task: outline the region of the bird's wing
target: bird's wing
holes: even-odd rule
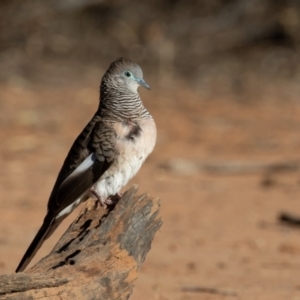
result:
[[[65,179],[90,155],[94,150],[91,146],[91,140],[96,127],[100,125],[96,125],[102,122],[101,117],[96,113],[90,121],[76,139],[73,144],[67,156],[66,157],[64,162],[58,175],[55,183],[49,198],[48,204],[54,201],[57,195],[59,188]]]
[[[51,196],[48,205],[48,212],[47,219],[52,218],[87,192],[99,179],[113,162],[117,153],[115,149],[116,135],[112,127],[101,121],[100,121],[95,124],[86,147],[84,151],[89,154],[73,171],[72,173],[65,178],[57,189],[55,194]],[[70,152],[71,154],[72,148]]]

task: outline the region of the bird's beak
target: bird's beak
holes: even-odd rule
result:
[[[142,79],[137,79],[136,82],[137,80],[138,84],[150,90],[151,89],[149,85]]]

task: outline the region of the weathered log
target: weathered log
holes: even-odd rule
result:
[[[160,227],[162,222],[159,216],[159,200],[150,198],[146,195],[136,196],[137,185],[127,190],[114,208],[103,209],[93,201],[89,201],[76,219],[61,238],[50,254],[42,259],[34,266],[23,273],[12,274],[0,276],[0,299],[49,299],[129,299],[133,289],[133,283],[137,277],[137,271],[145,259],[147,253],[150,249],[152,241],[156,232]]]

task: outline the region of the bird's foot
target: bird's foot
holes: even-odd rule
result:
[[[111,196],[110,196],[106,199],[107,200],[105,201],[110,203],[106,203],[110,205],[115,205],[121,198],[123,194],[120,192],[116,193],[115,195]]]
[[[106,208],[107,205],[109,205],[109,203],[106,203],[106,199],[103,199],[96,190],[92,188],[90,191],[90,192],[93,197],[100,205],[102,207]]]
[[[104,199],[98,194],[96,190],[92,188],[91,191],[91,193],[96,199],[102,207],[106,208],[107,206],[114,205],[119,201],[122,196],[122,193],[118,192],[118,193],[112,196],[110,196],[106,199]]]

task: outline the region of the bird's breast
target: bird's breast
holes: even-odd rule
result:
[[[154,120],[151,118],[150,118],[139,121],[136,125],[139,127],[138,134],[137,131],[133,132],[133,128],[131,125],[127,126],[120,123],[114,125],[114,128],[117,134],[116,149],[117,153],[118,153],[115,161],[111,167],[106,171],[96,185],[96,188],[100,195],[107,197],[115,194],[120,191],[121,188],[126,185],[131,178],[136,175],[136,174],[147,157],[152,151],[156,142],[156,128]]]
[[[155,145],[156,141],[156,128],[154,120],[152,118],[148,118],[138,122],[134,124],[130,124],[123,129],[122,135],[117,134],[117,139],[116,148],[118,153],[117,166],[119,165],[122,172],[126,172],[122,169],[126,169],[127,176],[124,176],[127,181],[133,177],[137,172],[147,157],[152,151]]]

